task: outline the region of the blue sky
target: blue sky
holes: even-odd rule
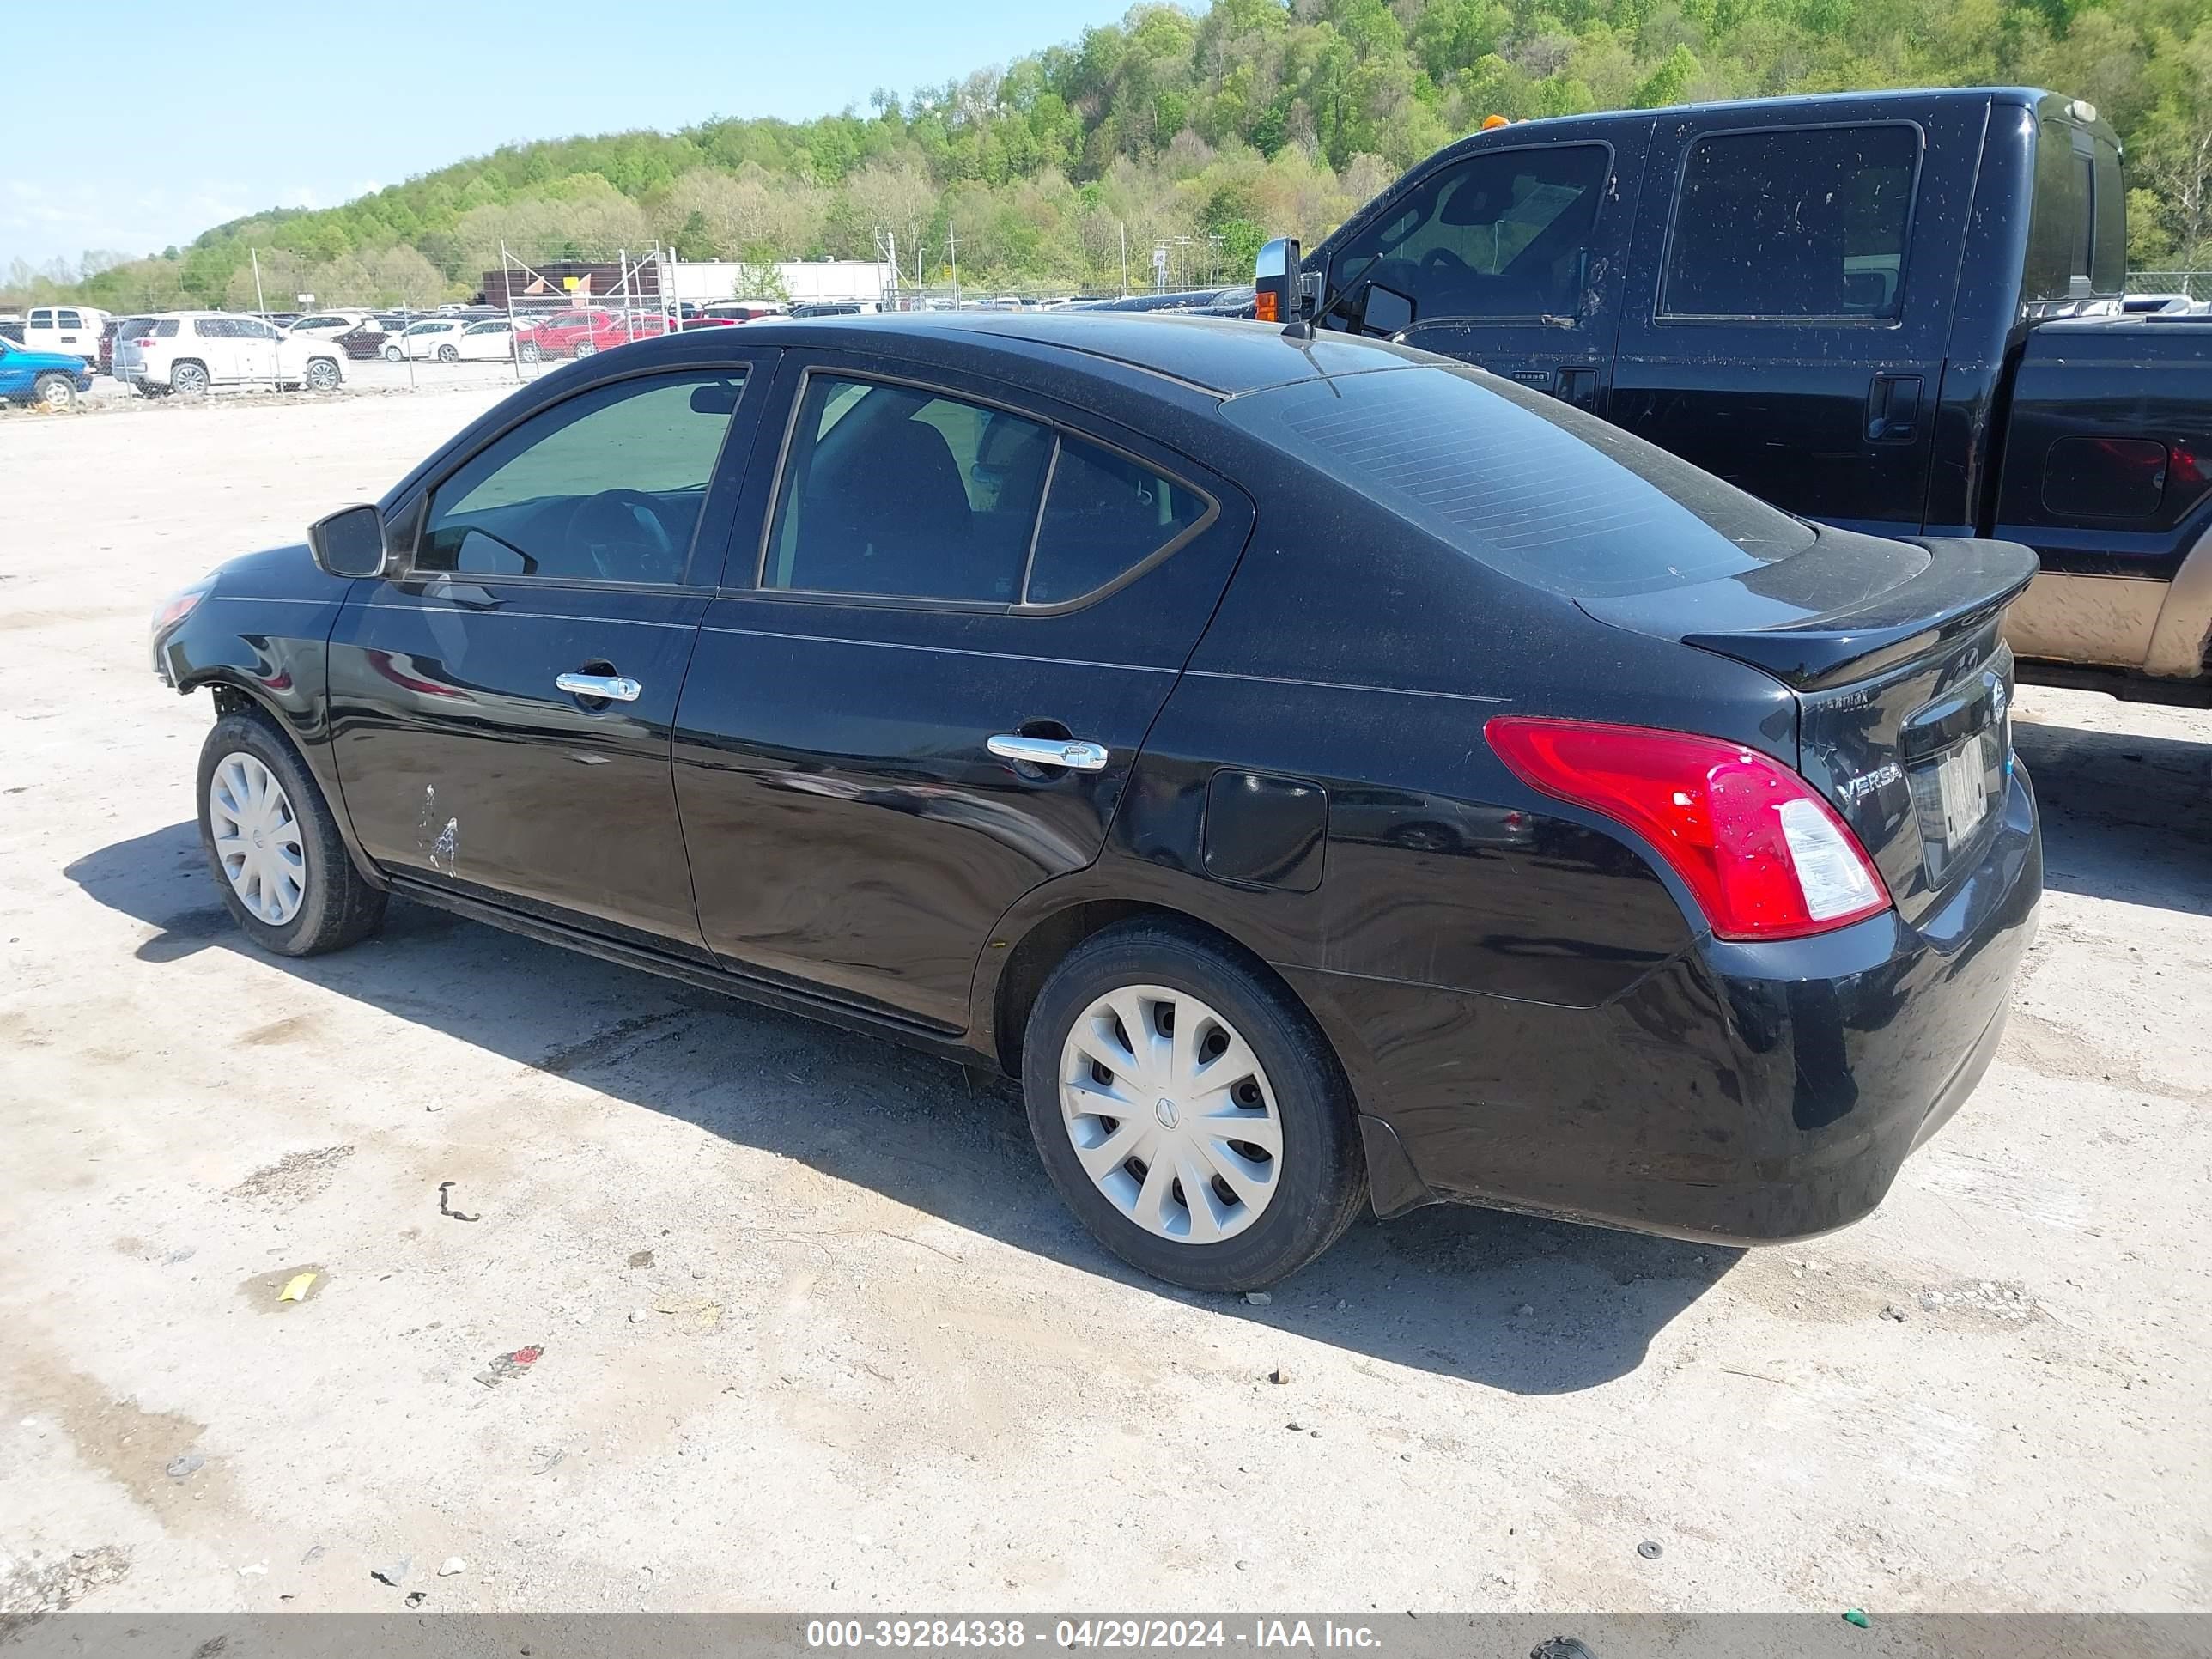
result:
[[[641,127],[670,130],[714,115],[803,118],[866,103],[875,87],[908,91],[1063,40],[1121,15],[1127,0],[848,0],[590,5],[563,0],[479,5],[401,0],[362,5],[280,8],[229,0],[111,0],[100,6],[52,11],[53,58],[28,51],[20,28],[0,50],[0,267],[19,257],[38,264],[101,247],[137,255],[185,241],[215,223],[271,205],[327,205],[514,140]],[[52,76],[66,89],[64,114],[33,87]]]

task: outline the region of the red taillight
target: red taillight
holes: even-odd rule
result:
[[[140,337],[129,341],[128,343],[141,348],[149,347],[154,343],[154,337]]]
[[[1639,727],[1534,717],[1499,716],[1485,727],[1491,745],[1517,775],[1539,790],[1595,811],[1636,831],[1656,848],[1687,885],[1717,937],[1736,939],[1783,939],[1821,933],[1879,913],[1890,906],[1884,883],[1854,835],[1798,774],[1764,754],[1722,739]]]

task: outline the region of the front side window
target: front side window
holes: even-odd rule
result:
[[[1332,286],[1338,295],[1322,321],[1339,327],[1391,333],[1412,321],[1462,318],[1577,317],[1588,256],[1610,165],[1610,150],[1601,144],[1583,144],[1480,155],[1441,170],[1417,185],[1346,243],[1334,258]]]
[[[1717,134],[1697,140],[1686,157],[1669,240],[1660,310],[1674,317],[1887,319],[1900,315],[1907,233],[1921,145],[1917,128],[1894,125]]]
[[[435,489],[415,562],[416,570],[481,575],[665,585],[684,581],[694,533],[743,385],[740,371],[701,370],[638,378],[596,387],[536,415],[472,457]]]
[[[72,310],[62,310],[56,313],[57,325],[60,328],[75,330],[82,326],[81,316],[78,312]]]

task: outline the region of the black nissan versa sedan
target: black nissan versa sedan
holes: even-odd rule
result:
[[[1101,1243],[1141,1269],[1203,1290],[1263,1286],[1309,1262],[1369,1200],[1383,1216],[1449,1198],[1711,1241],[1795,1239],[1863,1217],[1987,1066],[2039,898],[2042,855],[2029,784],[2011,754],[2002,611],[2034,573],[2032,555],[2003,542],[1881,540],[1800,522],[1612,426],[1485,372],[1388,343],[1242,323],[1090,313],[770,323],[654,338],[590,358],[520,390],[418,465],[378,504],[333,513],[299,546],[237,558],[160,611],[154,654],[168,684],[215,696],[198,786],[202,836],[226,904],[264,949],[303,956],[361,940],[396,892],[630,964],[999,1067],[1018,1078],[1049,1176]]]

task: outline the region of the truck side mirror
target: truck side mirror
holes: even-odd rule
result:
[[[373,505],[361,504],[343,508],[311,525],[307,536],[315,563],[328,574],[342,578],[378,578],[386,574],[391,556],[380,511]]]
[[[1298,320],[1307,314],[1300,244],[1296,238],[1274,239],[1265,245],[1256,257],[1255,270],[1255,318],[1261,322],[1285,323]]]

